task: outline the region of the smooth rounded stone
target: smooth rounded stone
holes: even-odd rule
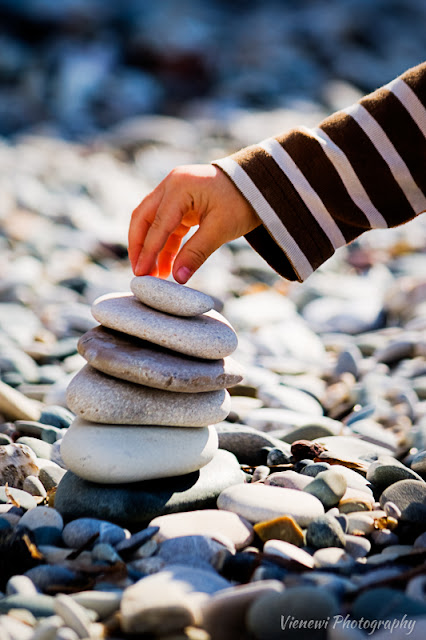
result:
[[[59,429],[66,428],[70,425],[74,418],[74,414],[65,407],[60,405],[50,405],[43,407],[43,408],[38,422],[48,425],[50,425]]]
[[[281,593],[284,588],[283,583],[277,580],[264,580],[264,581],[238,585],[221,591],[211,597],[202,608],[202,621],[201,625],[210,635],[211,640],[237,640],[244,637],[246,631],[245,620],[248,609],[253,602],[263,595],[276,592]]]
[[[319,472],[319,474],[302,490],[318,498],[322,503],[325,510],[337,505],[345,493],[347,486],[346,479],[340,472],[333,469]]]
[[[426,479],[426,451],[421,451],[414,456],[411,462],[411,468],[415,473],[419,475],[424,479]]]
[[[226,451],[219,450],[208,464],[200,470],[187,475],[120,485],[108,485],[91,483],[80,478],[71,472],[67,472],[58,487],[55,497],[55,508],[61,513],[65,520],[69,520],[81,517],[95,517],[128,526],[146,525],[155,517],[166,514],[215,507],[217,498],[225,488],[244,482],[245,477],[235,456]]]
[[[311,478],[314,478],[320,473],[331,469],[331,465],[326,462],[313,462],[310,464],[308,464],[301,469],[300,473]]]
[[[362,618],[372,621],[387,619],[399,619],[405,614],[407,618],[411,619],[416,616],[426,616],[426,603],[421,603],[409,597],[399,590],[386,587],[373,587],[361,593],[355,600],[352,606],[352,618],[359,620]]]
[[[254,410],[248,415],[244,419],[245,424],[258,430],[267,432],[269,431],[285,429],[289,432],[295,428],[310,425],[314,422],[317,425],[328,427],[333,430],[338,428],[338,434],[342,427],[341,423],[326,416],[314,416],[308,413],[302,413],[285,409],[264,407]]]
[[[37,505],[35,498],[25,491],[18,489],[12,487],[0,486],[0,504],[9,504],[12,497],[14,504],[20,507],[26,511],[35,508]]]
[[[282,408],[298,412],[306,413],[315,416],[323,416],[323,409],[320,403],[311,395],[299,389],[285,386],[286,385],[277,385],[275,386],[263,386],[258,389],[258,398],[263,401],[265,407],[278,408]]]
[[[383,507],[389,501],[394,502],[401,512],[401,521],[412,523],[424,524],[426,517],[426,483],[423,481],[408,479],[395,482],[384,490],[380,497],[380,503]]]
[[[52,452],[52,444],[31,436],[21,436],[16,442],[17,444],[24,445],[32,450],[38,459],[43,459],[50,460]]]
[[[330,547],[334,547],[345,548],[345,535],[340,524],[335,518],[325,515],[312,520],[307,529],[306,536],[306,541],[307,545],[315,549]]]
[[[302,637],[325,640],[327,631],[323,622],[339,612],[338,600],[327,590],[318,587],[308,586],[297,586],[288,588],[281,593],[266,594],[256,599],[249,609],[247,616],[247,627],[257,640],[282,640],[283,637],[296,640]]]
[[[312,556],[308,552],[289,542],[273,539],[265,542],[263,549],[264,554],[275,555],[288,560],[293,560],[308,568],[314,568],[314,561]]]
[[[57,634],[63,627],[64,622],[60,616],[56,615],[53,615],[42,619],[38,621],[32,640],[56,640]]]
[[[256,467],[253,473],[251,483],[257,482],[263,482],[270,474],[270,469],[268,466],[264,465],[258,465],[260,466]]]
[[[22,489],[25,478],[29,475],[38,475],[39,469],[37,462],[37,458],[33,451],[25,445],[17,443],[15,444],[4,445],[0,446],[0,484],[3,485],[7,484],[11,487]]]
[[[41,497],[46,497],[47,493],[46,490],[41,481],[38,477],[31,475],[25,478],[22,489],[30,494],[34,496]]]
[[[244,425],[222,422],[214,426],[218,434],[219,448],[226,450],[234,454],[241,463],[257,466],[265,462],[265,453],[262,451],[263,447],[279,448],[286,455],[291,456],[290,446],[265,433]]]
[[[40,468],[39,478],[43,485],[46,491],[56,488],[67,471],[52,461],[48,461],[50,463],[45,465]]]
[[[14,609],[24,609],[32,613],[37,619],[54,615],[54,598],[51,596],[38,593],[37,595],[19,594],[9,595],[0,599],[0,614],[5,614]]]
[[[399,508],[393,503],[392,502],[388,502],[384,504],[383,509],[388,517],[395,518],[393,519],[399,520],[401,517],[401,512]]]
[[[320,501],[314,496],[291,489],[259,484],[243,484],[230,487],[222,492],[217,501],[218,508],[235,512],[250,521],[255,523],[273,519],[285,515],[292,516],[299,526],[305,527],[315,518],[323,514],[324,509]]]
[[[330,436],[316,439],[312,442],[321,444],[325,446],[327,453],[338,458],[350,461],[372,462],[376,460],[382,455],[389,456],[389,449],[379,445],[367,442],[358,438],[347,436]]]
[[[20,433],[41,439],[44,442],[51,444],[61,437],[62,432],[59,428],[33,421],[27,421],[21,420],[15,422],[16,430]]]
[[[34,584],[31,579],[27,576],[23,575],[14,575],[7,581],[6,588],[6,595],[11,595],[32,596],[36,595],[38,592]]]
[[[232,387],[242,381],[244,373],[242,367],[231,357],[214,360],[202,360],[174,352],[140,339],[99,326],[81,336],[78,345],[79,352],[93,368],[114,377],[149,387],[177,392],[202,392],[213,391]]]
[[[98,543],[100,544],[95,544],[91,552],[91,556],[92,560],[96,563],[113,565],[118,562],[119,564],[122,560],[121,558],[112,545],[108,543]]]
[[[282,516],[271,520],[260,522],[254,525],[254,531],[263,542],[267,542],[269,540],[281,540],[300,547],[304,544],[304,535],[302,530],[293,518],[289,516]]]
[[[338,472],[345,478],[348,488],[359,490],[364,492],[370,496],[372,493],[370,482],[358,472],[351,469],[342,465],[337,464],[333,464],[331,468],[335,471]]]
[[[30,578],[38,590],[42,592],[47,591],[54,585],[59,591],[61,587],[66,588],[77,585],[81,581],[81,577],[77,572],[62,566],[56,565],[40,565],[27,570],[24,575]]]
[[[196,357],[210,359],[219,359],[229,355],[236,349],[238,341],[235,332],[222,315],[212,310],[200,316],[188,318],[171,316],[146,306],[133,295],[125,293],[107,294],[97,299],[92,306],[92,313],[96,320],[103,326],[155,343],[172,350]]]
[[[56,614],[61,616],[67,626],[74,630],[79,638],[86,638],[90,636],[90,632],[91,620],[86,610],[72,598],[65,594],[58,594],[55,598],[54,605]]]
[[[393,545],[398,544],[399,540],[397,535],[389,529],[383,529],[381,530],[376,530],[372,532],[371,537],[372,542],[379,547]]]
[[[348,524],[347,533],[354,535],[369,535],[374,529],[374,518],[367,514],[363,512],[360,513],[354,512],[347,514],[346,518]]]
[[[182,536],[209,536],[214,539],[217,537],[225,536],[235,545],[236,549],[243,548],[249,545],[253,539],[253,527],[247,520],[236,514],[228,511],[224,511],[209,509],[188,512],[164,515],[153,519],[150,523],[150,527],[159,527],[158,533],[155,534],[155,539],[161,542]]]
[[[0,635],[5,640],[33,640],[33,630],[32,626],[36,622],[34,617],[29,612],[20,612],[15,616],[9,615],[0,617]]]
[[[386,429],[374,420],[370,419],[366,419],[360,420],[352,424],[351,431],[358,436],[364,441],[384,447],[388,449],[388,453],[395,453],[398,449],[398,436],[391,431]]]
[[[59,629],[58,630],[55,637],[55,640],[79,640],[80,636],[71,628],[66,626],[64,626]]]
[[[109,543],[113,545],[117,544],[126,538],[126,532],[123,528],[105,520],[101,520],[94,518],[81,518],[75,519],[65,525],[62,534],[63,540],[66,546],[75,549],[87,544],[96,534],[97,536],[93,543]]]
[[[335,366],[334,371],[335,376],[337,377],[344,373],[350,373],[357,379],[359,376],[359,369],[362,358],[362,354],[359,348],[355,345],[348,346],[339,353]]]
[[[420,535],[415,539],[414,544],[414,548],[426,548],[426,531]]]
[[[85,608],[96,612],[101,620],[109,617],[119,609],[123,593],[121,590],[115,592],[111,591],[93,591],[81,591],[70,595],[71,598],[81,606]]]
[[[222,421],[228,416],[231,406],[229,393],[225,390],[195,393],[180,393],[151,388],[116,379],[102,373],[87,365],[73,378],[68,388],[67,395],[67,403],[79,417],[98,423],[106,424],[175,426],[202,427]],[[73,428],[75,421],[69,428]]]
[[[272,448],[268,453],[266,463],[270,467],[272,467],[280,465],[289,463],[290,457],[283,452],[280,448]]]
[[[260,329],[266,325],[273,325],[283,320],[283,318],[290,319],[296,317],[294,303],[288,298],[271,289],[228,299],[225,304],[224,311],[226,315],[235,326],[241,330],[247,330]]]
[[[328,426],[315,424],[308,424],[297,427],[288,432],[280,430],[269,432],[274,436],[290,444],[298,440],[312,440],[323,437],[337,435],[341,432],[342,424],[335,421],[339,428],[332,429]]]
[[[138,550],[153,539],[153,536],[157,534],[159,530],[159,526],[150,526],[143,529],[122,540],[115,545],[116,551],[125,558],[138,552]]]
[[[125,590],[123,596],[120,607],[121,619],[121,628],[126,633],[144,633],[169,634],[174,631],[179,631],[190,625],[197,624],[201,619],[200,605],[202,601],[200,593],[212,594],[230,586],[229,582],[211,570],[207,571],[176,565],[150,576],[143,578]]]
[[[369,491],[363,490],[355,489],[348,487],[343,497],[338,506],[340,506],[340,504],[344,504],[355,501],[359,501],[362,503],[369,504],[372,509],[375,502],[373,494],[370,489]]]
[[[62,517],[56,509],[44,506],[38,506],[37,508],[26,512],[22,517],[19,524],[24,527],[33,530],[43,527],[51,527],[62,531],[64,525]]]
[[[315,568],[330,568],[349,569],[353,567],[355,562],[352,556],[347,553],[344,549],[337,547],[328,547],[326,548],[320,548],[314,553],[313,558]]]
[[[356,499],[352,499],[343,499],[339,502],[338,506],[339,512],[343,514],[347,514],[353,512],[367,512],[372,510],[372,506],[371,501],[367,500]]]
[[[174,282],[151,276],[139,276],[132,279],[130,283],[130,287],[132,292],[141,302],[150,307],[173,315],[190,317],[199,315],[213,309],[215,305],[214,299],[204,293],[189,287]]]
[[[426,575],[422,575],[412,578],[408,583],[405,591],[406,595],[413,599],[418,601],[424,603],[426,602]]]
[[[244,395],[231,395],[231,415],[236,417],[235,422],[239,422],[243,421],[246,415],[250,413],[254,409],[259,408],[263,406],[263,402],[258,398],[248,396]],[[235,390],[238,391],[239,389]]]
[[[217,553],[223,551],[224,547],[221,543],[206,535],[187,535],[165,540],[161,543],[155,556],[163,560],[166,566],[172,564],[179,564],[195,568],[208,569],[212,568],[210,564]]]
[[[355,558],[360,558],[364,557],[370,553],[371,549],[371,541],[363,536],[349,534],[345,534],[345,542],[346,540],[345,548],[346,552]]]
[[[354,335],[379,328],[383,321],[383,310],[381,301],[377,295],[366,297],[355,296],[351,299],[343,299],[339,297],[332,297],[326,295],[310,302],[303,309],[302,316],[316,333],[343,333]]]
[[[119,484],[188,474],[201,468],[211,461],[217,449],[218,440],[216,431],[213,426],[189,429],[177,427],[97,425],[77,418],[67,432],[62,441],[61,454],[68,468],[82,478],[96,483]]]
[[[289,469],[290,470],[272,473],[266,478],[264,484],[274,486],[298,490],[302,490],[313,481],[311,478]]]

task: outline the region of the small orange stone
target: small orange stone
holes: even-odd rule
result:
[[[256,533],[263,542],[273,539],[286,541],[297,546],[302,546],[304,543],[304,535],[302,530],[300,527],[292,517],[284,515],[271,520],[258,523],[253,526]]]

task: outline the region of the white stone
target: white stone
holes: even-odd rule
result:
[[[183,393],[167,391],[123,381],[104,374],[87,365],[72,380],[67,392],[68,407],[75,413],[85,419],[100,423],[136,425],[159,425],[182,427],[201,427],[220,422],[226,418],[229,413],[231,404],[229,393],[224,389],[215,391],[196,393]]]
[[[314,568],[314,559],[309,553],[286,541],[272,539],[266,542],[263,549],[264,553],[275,555],[288,560],[293,560],[309,568]]]
[[[179,316],[196,316],[209,311],[214,308],[214,300],[206,294],[186,286],[173,282],[150,276],[135,277],[131,280],[130,287],[133,293],[140,301],[149,306],[160,311]]]
[[[236,349],[238,341],[235,332],[223,316],[213,310],[205,314],[191,318],[177,317],[169,315],[146,306],[134,296],[128,293],[117,293],[103,295],[92,304],[92,314],[102,325],[188,355],[209,359],[219,359],[229,355]]]
[[[38,476],[39,472],[39,466],[37,462],[37,456],[28,445],[17,443],[0,446],[0,485],[7,485],[21,490],[26,477],[30,475]]]
[[[324,514],[324,508],[320,501],[313,495],[298,490],[260,484],[242,484],[229,487],[220,494],[217,503],[218,508],[235,512],[251,522],[260,522],[270,520],[285,515],[292,516],[301,527],[307,527],[311,521]]]
[[[216,430],[212,426],[192,429],[175,427],[100,425],[88,422],[78,418],[71,424],[62,440],[61,454],[68,468],[80,477],[90,481],[107,484],[131,482],[186,474],[199,469],[208,463],[213,457],[217,449],[218,442]]]

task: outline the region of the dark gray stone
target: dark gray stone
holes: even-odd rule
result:
[[[318,462],[316,463],[312,463],[305,466],[301,469],[300,473],[306,476],[310,476],[310,477],[314,478],[320,473],[330,469],[331,465],[325,462]]]
[[[41,565],[28,570],[25,574],[34,584],[38,590],[42,592],[47,591],[52,588],[53,585],[60,590],[59,588],[74,585],[81,581],[81,577],[76,572],[64,567],[57,565]]]
[[[344,548],[346,544],[344,532],[339,522],[333,517],[332,517],[326,515],[316,518],[309,524],[306,535],[306,544],[316,549],[330,547],[335,547]]]
[[[345,493],[347,486],[346,479],[339,472],[332,469],[321,472],[314,478],[310,484],[306,486],[303,490],[318,498],[324,506],[325,510],[337,505]]]
[[[94,544],[103,543],[109,543],[114,545],[125,539],[126,535],[124,529],[107,521],[88,517],[86,518],[78,518],[67,524],[64,528],[62,534],[63,540],[66,545],[71,548],[78,548],[88,542],[94,535],[99,534]]]
[[[291,456],[290,446],[268,434],[248,426],[237,424],[232,424],[227,422],[223,422],[215,426],[218,434],[219,444],[219,448],[226,450],[234,454],[241,463],[257,466],[266,462],[267,455],[262,450],[263,447],[269,447],[279,449],[287,456]]]
[[[219,450],[211,462],[199,471],[182,476],[156,480],[123,484],[119,486],[95,484],[81,479],[71,472],[67,472],[58,487],[55,498],[55,507],[66,520],[82,517],[94,517],[129,526],[145,526],[155,517],[164,514],[206,508],[215,508],[217,498],[222,491],[231,485],[243,483],[245,478],[235,457],[228,452]]]
[[[396,482],[384,490],[380,498],[380,503],[382,507],[389,501],[394,503],[401,510],[401,521],[409,522],[423,525],[426,521],[426,483],[422,481],[408,479]]]
[[[414,480],[423,482],[421,476],[411,469],[407,467],[398,460],[390,456],[380,456],[379,459],[371,464],[367,471],[367,480],[373,484],[378,491],[383,492],[386,488],[399,481],[404,480]]]

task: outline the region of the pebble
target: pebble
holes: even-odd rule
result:
[[[408,479],[397,481],[385,489],[380,497],[380,503],[383,507],[389,501],[393,502],[401,512],[401,521],[405,522],[423,524],[426,517],[426,482],[417,480]]]
[[[41,497],[45,498],[47,494],[46,490],[41,481],[38,477],[31,475],[26,477],[23,483],[23,490],[32,495]]]
[[[264,553],[271,555],[276,555],[287,560],[294,560],[305,567],[310,568],[314,568],[314,561],[312,556],[304,550],[289,542],[273,539],[265,542],[263,549]]]
[[[38,593],[36,588],[34,584],[31,579],[27,576],[23,575],[13,575],[8,581],[6,587],[6,595],[16,595],[18,594],[22,596],[33,596]]]
[[[72,549],[77,549],[85,545],[96,535],[95,543],[104,543],[117,544],[126,538],[126,533],[124,529],[112,523],[94,518],[77,518],[65,525],[62,533],[62,537],[65,544]]]
[[[24,609],[30,612],[37,618],[46,617],[54,615],[54,597],[39,593],[36,595],[20,595],[22,594],[9,595],[1,599],[0,600],[0,613],[7,613],[14,609]]]
[[[76,633],[78,638],[88,638],[91,634],[91,621],[86,609],[79,604],[69,596],[65,594],[58,594],[55,598],[54,605],[57,615],[61,616],[67,626],[71,628]]]
[[[316,551],[313,556],[314,566],[317,568],[325,568],[329,569],[333,567],[348,570],[353,568],[354,564],[354,558],[343,549],[338,547],[328,547],[326,548],[321,548]]]
[[[198,470],[212,460],[217,448],[217,435],[214,427],[190,428],[154,426],[122,426],[90,423],[79,418],[75,420],[62,440],[61,454],[69,469],[84,479],[97,483],[118,484],[187,474]]]
[[[38,438],[30,436],[23,436],[17,439],[16,445],[17,444],[28,447],[35,455],[38,459],[37,464],[40,468],[40,459],[47,460],[51,460],[52,450],[52,445]]]
[[[17,443],[15,444],[4,445],[0,446],[0,484],[3,485],[7,484],[11,487],[22,489],[25,478],[29,475],[38,475],[39,469],[37,462],[37,458],[31,449],[26,445]]]
[[[75,588],[81,581],[81,576],[76,572],[63,566],[55,565],[39,565],[28,570],[24,575],[30,578],[36,587],[41,592],[51,592],[52,589],[58,591],[62,588],[68,589],[70,587]]]
[[[236,514],[228,511],[207,509],[164,515],[153,519],[150,523],[150,527],[159,527],[158,531],[155,535],[156,540],[161,542],[182,536],[209,536],[214,539],[219,539],[223,536],[230,540],[234,544],[237,549],[243,548],[249,545],[253,539],[253,527],[247,520]]]
[[[291,516],[282,516],[277,518],[263,522],[260,522],[254,525],[254,531],[263,542],[270,540],[281,540],[292,544],[299,547],[303,545],[304,541],[304,535],[301,528]]]
[[[92,329],[81,337],[78,344],[79,352],[92,367],[108,375],[142,385],[170,391],[190,393],[212,391],[232,387],[243,380],[243,368],[231,357],[212,360],[203,360],[175,353],[169,350],[133,337],[100,326]]]
[[[63,468],[51,461],[50,463],[43,466],[40,470],[39,478],[43,485],[46,491],[48,491],[56,488],[59,484],[66,472]]]
[[[264,581],[235,586],[221,591],[211,597],[202,607],[202,627],[210,634],[211,640],[235,640],[243,636],[245,632],[245,620],[247,612],[252,603],[265,594],[282,592],[284,588],[283,584],[277,580],[262,580]]]
[[[345,551],[355,558],[362,558],[366,556],[370,553],[371,549],[371,544],[370,540],[360,535],[345,534]]]
[[[266,478],[265,483],[267,485],[275,486],[298,490],[302,490],[312,482],[312,478],[291,470],[272,473]]]
[[[367,535],[371,534],[374,529],[374,519],[367,514],[363,512],[359,513],[357,512],[353,512],[346,515],[348,524],[347,533],[353,535]]]
[[[323,621],[336,614],[339,610],[338,601],[331,593],[319,588],[308,586],[295,586],[285,590],[281,593],[266,594],[258,598],[251,606],[247,615],[247,627],[258,640],[278,640],[282,638],[287,626],[289,637],[295,638],[300,637],[300,631],[305,628],[301,624],[311,622],[311,629],[309,629],[309,637],[325,638],[324,632],[316,633],[312,629],[316,621]],[[289,623],[297,621],[299,629],[294,623],[292,627]],[[310,604],[306,608],[306,603]],[[284,620],[280,617],[284,615]]]
[[[336,505],[337,505],[345,493],[347,486],[345,477],[338,471],[331,469],[318,473],[315,478],[302,490],[318,498],[322,503],[325,510],[327,510]]]
[[[214,300],[209,296],[201,292],[187,286],[183,286],[177,283],[150,276],[135,277],[131,280],[130,287],[134,295],[143,303],[152,308],[177,316],[196,316],[209,311],[214,308],[215,304]]]
[[[64,525],[62,517],[56,509],[39,505],[37,508],[26,512],[20,520],[20,525],[34,531],[35,530],[42,527],[51,527],[62,531]]]
[[[334,547],[345,548],[345,536],[340,524],[335,518],[325,515],[326,516],[317,517],[309,523],[306,533],[306,541],[307,545],[315,549],[320,549],[330,547]]]
[[[93,591],[81,591],[70,595],[71,598],[80,605],[85,608],[96,612],[101,620],[107,618],[117,611],[120,607],[123,592],[121,590],[108,592],[92,590]]]
[[[188,567],[204,569],[210,569],[213,560],[217,553],[223,550],[224,546],[208,535],[185,535],[162,541],[155,556],[162,560],[166,566],[172,564],[179,564]]]
[[[191,474],[157,480],[119,485],[100,485],[83,480],[71,472],[67,472],[58,487],[55,498],[55,507],[66,521],[81,517],[95,517],[126,525],[146,526],[153,518],[170,513],[208,508],[214,508],[219,495],[226,487],[244,482],[244,476],[235,457],[228,452],[219,450],[210,462],[199,471]]]
[[[224,449],[234,454],[240,462],[256,466],[266,462],[267,457],[262,449],[268,447],[281,450],[285,455],[290,456],[290,447],[286,444],[268,434],[247,426],[238,424],[232,424],[228,422],[222,422],[215,426],[218,436],[219,448]]]
[[[219,359],[231,354],[237,348],[237,338],[233,329],[218,312],[212,311],[197,317],[187,318],[171,316],[147,307],[131,294],[108,294],[97,299],[92,306],[92,312],[95,318],[101,325],[154,343],[172,350],[196,357],[210,359]]]
[[[26,511],[35,508],[37,505],[37,503],[33,496],[25,491],[18,489],[10,487],[0,486],[0,505],[10,503],[13,499],[13,504],[20,507]]]
[[[281,408],[301,413],[312,414],[312,416],[323,416],[323,409],[320,403],[309,394],[299,389],[283,386],[285,385],[277,385],[275,386],[261,386],[258,391],[258,398],[264,403],[265,407],[277,408]]]
[[[412,470],[404,465],[395,458],[381,456],[374,462],[370,465],[367,471],[367,480],[373,484],[379,492],[383,492],[386,488],[399,481],[404,480],[418,480],[423,482],[422,478]]]
[[[415,473],[420,475],[424,479],[426,479],[426,451],[421,451],[414,456],[411,462],[411,468]]]
[[[243,484],[233,486],[226,489],[220,494],[217,503],[218,508],[232,511],[254,523],[270,520],[285,515],[292,516],[299,526],[306,527],[312,520],[321,515],[324,511],[322,504],[316,497],[295,490],[258,484]]]
[[[226,390],[197,393],[179,393],[156,389],[119,380],[106,375],[87,365],[72,379],[67,392],[67,403],[79,417],[93,422],[105,424],[182,426],[201,427],[220,422],[226,418],[230,410],[230,397]],[[74,421],[69,430],[73,428]]]

